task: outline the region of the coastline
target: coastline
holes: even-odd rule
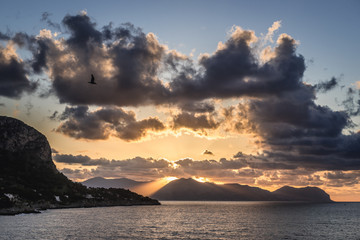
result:
[[[65,204],[67,205],[61,204],[46,203],[36,204],[28,204],[24,203],[21,205],[14,206],[9,208],[4,208],[0,209],[0,215],[15,215],[19,214],[40,213],[45,210],[54,209],[59,209],[82,208],[91,208],[102,207],[125,206],[130,206],[153,205],[162,205],[158,200],[148,198],[148,199],[141,201],[126,201],[106,202],[84,201],[77,202],[70,204]]]

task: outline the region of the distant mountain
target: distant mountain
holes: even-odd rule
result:
[[[220,200],[224,193],[223,189],[217,185],[213,183],[201,183],[197,181],[190,178],[186,179],[182,178],[177,180],[172,181],[153,194],[154,197],[163,200]]]
[[[160,204],[157,200],[142,196],[128,190],[120,189],[88,188],[78,183],[74,183],[57,170],[52,160],[50,146],[45,136],[33,128],[16,119],[8,117],[0,116],[0,214],[13,214],[25,212],[35,212],[39,209],[77,207],[111,206],[120,205],[131,205]]]
[[[295,188],[287,186],[285,186],[273,192],[274,195],[278,198],[285,201],[310,201],[314,202],[331,201],[329,195],[323,190],[319,188],[315,187]]]
[[[260,188],[237,184],[228,184],[220,185],[213,183],[202,183],[192,179],[186,179],[182,178],[171,182],[166,185],[150,196],[160,200],[187,200],[222,201],[298,201],[321,202],[332,202],[329,195],[320,188],[312,187],[301,188],[283,187],[273,192],[268,191]]]
[[[88,187],[93,187],[112,188],[118,188],[131,189],[137,186],[148,183],[150,182],[145,182],[137,181],[130,179],[126,178],[108,179],[107,179],[100,177],[94,177],[80,183]]]

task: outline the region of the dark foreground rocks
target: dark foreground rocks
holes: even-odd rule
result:
[[[10,117],[0,116],[0,214],[35,213],[45,209],[62,208],[86,207],[136,205],[159,205],[160,203],[156,200],[142,196],[128,190],[122,189],[88,188],[79,183],[74,183],[57,170],[52,160],[50,146],[45,136],[33,128],[18,120]]]

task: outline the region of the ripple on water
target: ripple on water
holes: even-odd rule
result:
[[[339,204],[335,203],[323,204],[297,203],[256,202],[162,202],[162,206],[142,206],[65,209],[48,210],[40,214],[24,214],[13,216],[0,216],[0,239],[360,239],[359,227],[360,203]]]

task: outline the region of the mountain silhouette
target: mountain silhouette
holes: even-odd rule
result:
[[[330,199],[328,194],[326,192],[319,188],[315,187],[295,188],[287,186],[285,186],[277,190],[272,193],[273,194],[278,198],[285,201],[291,201],[295,199],[295,200],[300,201],[314,201],[323,199],[325,200]]]
[[[130,189],[137,186],[148,183],[150,182],[141,182],[126,178],[106,179],[102,177],[94,177],[80,183],[88,187],[93,187],[112,188],[119,188]]]
[[[319,188],[315,187],[295,188],[287,186],[281,188],[273,192],[268,191],[260,188],[237,184],[226,184],[220,185],[213,183],[206,182],[204,183],[191,179],[182,178],[171,182],[166,185],[150,196],[160,200],[183,200],[216,201],[297,201],[320,202],[332,202],[329,195],[326,192]]]

